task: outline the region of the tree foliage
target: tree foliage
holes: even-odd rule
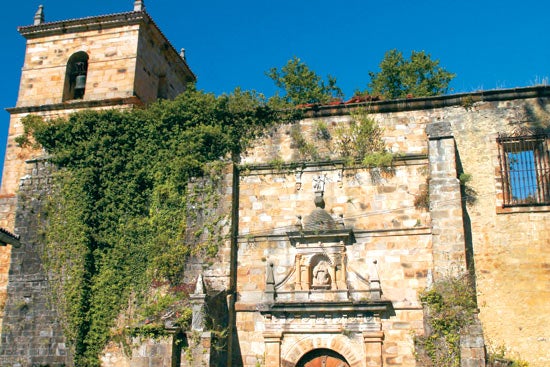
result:
[[[276,86],[284,91],[284,95],[280,99],[285,102],[293,105],[322,103],[327,103],[336,98],[340,98],[344,95],[341,90],[336,84],[336,79],[328,74],[326,81],[312,70],[298,58],[295,57],[290,60],[281,69],[273,68],[269,70],[266,74],[275,82]]]
[[[182,281],[186,258],[193,255],[208,259],[215,255],[219,244],[224,240],[222,231],[223,213],[217,211],[221,197],[219,182],[222,168],[232,158],[237,159],[241,151],[269,125],[276,121],[277,115],[260,95],[239,90],[219,97],[199,91],[192,86],[174,101],[159,101],[148,108],[128,111],[88,111],[75,114],[66,119],[44,121],[34,115],[24,119],[25,134],[18,140],[20,144],[41,145],[59,168],[47,214],[45,265],[50,275],[66,334],[72,344],[77,366],[100,366],[98,356],[108,339],[115,320],[131,301],[144,305],[146,294],[153,284],[162,284],[170,289],[178,289]]]
[[[379,95],[387,99],[405,98],[409,95],[416,97],[434,96],[444,94],[448,92],[449,84],[455,75],[447,71],[443,68],[439,66],[439,60],[432,60],[430,56],[423,51],[417,52],[413,50],[409,59],[405,59],[401,51],[394,49],[387,52],[379,65],[380,72],[369,72],[371,79],[369,86],[371,95]]]

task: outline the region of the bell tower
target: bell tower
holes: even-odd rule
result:
[[[19,27],[18,31],[27,40],[27,46],[16,107],[6,109],[11,114],[2,185],[0,191],[0,226],[13,231],[15,197],[20,180],[27,172],[26,161],[40,156],[42,152],[16,146],[14,139],[23,133],[22,118],[29,114],[35,114],[47,118],[61,117],[83,109],[129,108],[150,103],[159,98],[171,99],[185,90],[187,83],[195,81],[196,77],[187,64],[183,53],[179,53],[166,38],[146,11],[143,0],[134,0],[133,11],[114,14],[62,21],[47,22],[43,5],[38,8],[32,25]]]
[[[88,109],[128,109],[148,104],[160,98],[171,99],[184,91],[188,83],[197,79],[188,66],[183,53],[179,53],[166,38],[146,11],[143,0],[135,0],[131,11],[113,14],[61,21],[47,22],[43,5],[38,8],[32,25],[19,27],[18,31],[26,40],[26,50],[16,106],[7,109],[10,115],[9,129],[0,196],[0,230],[6,233],[17,232],[16,214],[18,189],[22,178],[31,172],[45,152],[29,147],[19,147],[15,139],[25,131],[21,120],[30,114],[49,119],[67,116],[71,113]],[[14,254],[10,246],[0,246],[0,327],[16,322],[3,312],[6,301],[11,258]],[[26,338],[28,343],[13,343],[9,350],[3,344],[3,353],[7,355],[20,356],[36,349],[32,338]]]

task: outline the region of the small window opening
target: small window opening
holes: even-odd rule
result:
[[[66,69],[65,85],[64,88],[63,101],[78,99],[83,99],[85,93],[87,76],[88,66],[88,57],[87,53],[81,51],[74,54],[69,58]]]
[[[529,135],[505,136],[501,136],[496,140],[499,144],[502,181],[503,182],[504,206],[550,205],[550,159],[548,146],[548,142],[550,135],[546,133],[533,134]]]
[[[159,76],[158,81],[157,98],[160,99],[168,99],[168,86],[167,79],[165,75],[161,75],[163,76]]]

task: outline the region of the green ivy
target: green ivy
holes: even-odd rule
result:
[[[143,317],[127,317],[134,321],[149,317],[171,308],[187,317],[185,300],[187,293],[174,291],[181,287],[186,258],[194,255],[207,261],[216,254],[224,235],[220,228],[225,214],[220,212],[222,170],[232,159],[236,161],[243,150],[269,126],[276,122],[278,114],[269,107],[261,95],[236,89],[232,94],[217,97],[191,87],[174,101],[160,101],[144,109],[96,111],[87,111],[71,115],[68,119],[43,120],[35,116],[24,118],[24,134],[17,140],[20,145],[42,146],[58,168],[47,209],[48,227],[46,231],[44,262],[51,279],[54,294],[66,335],[73,348],[75,365],[85,367],[100,366],[99,355],[108,341],[118,316],[136,307]],[[160,285],[168,294],[159,299],[155,309],[151,308],[151,290]]]

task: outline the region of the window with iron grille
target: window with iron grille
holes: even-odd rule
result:
[[[548,145],[550,134],[544,132],[528,131],[523,130],[514,134],[508,135],[500,135],[497,140],[500,150],[499,154],[503,187],[503,206],[519,206],[550,205],[550,159]]]

